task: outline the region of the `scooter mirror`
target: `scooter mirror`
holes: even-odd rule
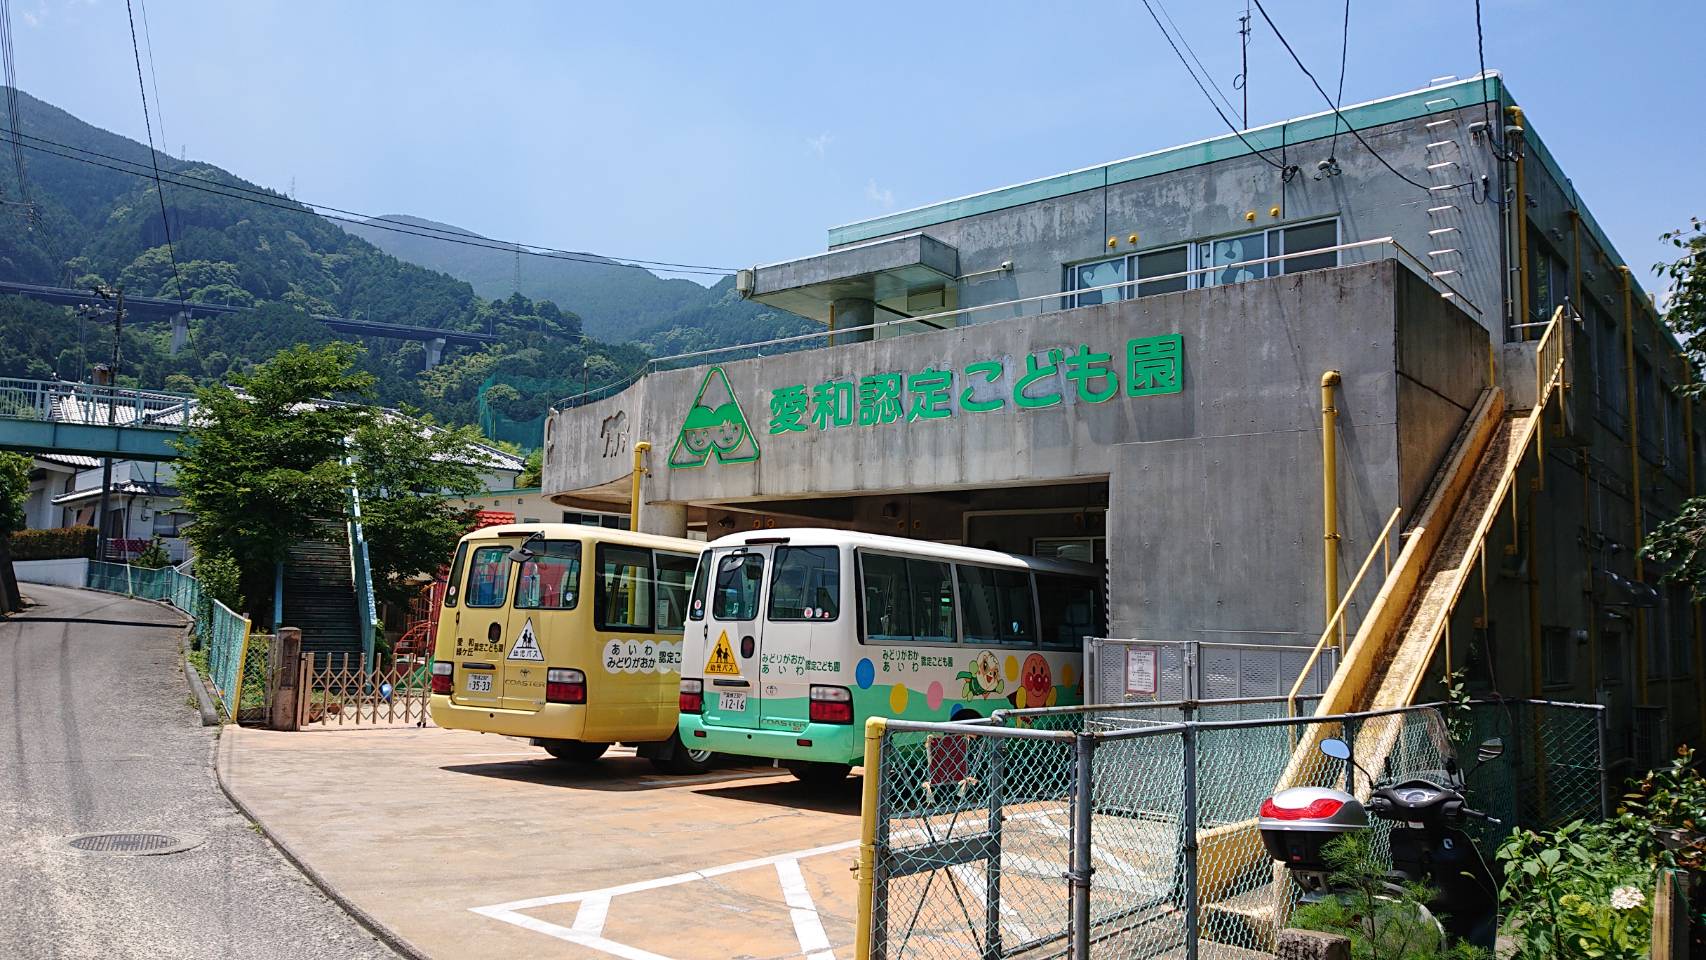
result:
[[[1320,751],[1330,757],[1342,760],[1350,760],[1351,754],[1349,746],[1344,740],[1337,738],[1329,738],[1322,741],[1320,745]]]
[[[1495,737],[1482,742],[1477,749],[1477,760],[1481,763],[1486,763],[1501,756],[1503,752],[1503,745],[1502,738]]]

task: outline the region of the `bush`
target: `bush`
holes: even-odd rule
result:
[[[201,583],[205,599],[219,601],[234,611],[241,611],[244,602],[241,592],[241,572],[236,562],[229,554],[203,553],[196,558],[194,574]]]
[[[171,565],[170,556],[164,544],[159,538],[154,538],[144,550],[139,553],[133,562],[133,566],[149,569],[160,569]]]
[[[14,533],[7,539],[13,561],[41,560],[94,557],[95,551],[96,529],[91,526],[76,526],[68,528],[23,530]]]
[[[1513,942],[1515,960],[1643,960],[1648,954],[1652,914],[1651,894],[1656,880],[1656,844],[1641,823],[1627,813],[1612,821],[1595,823],[1576,821],[1546,835],[1518,829],[1507,837],[1496,854],[1506,873],[1501,893],[1506,934]]]

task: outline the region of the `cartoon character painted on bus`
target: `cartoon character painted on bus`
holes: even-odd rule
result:
[[[979,653],[966,670],[957,674],[957,678],[962,680],[962,699],[986,698],[998,696],[1004,691],[1005,682],[1001,675],[999,658],[992,652],[987,650]]]
[[[1039,654],[1033,653],[1026,658],[1021,669],[1019,685],[1008,698],[1019,709],[1055,706],[1057,698],[1057,692],[1053,684],[1052,670],[1046,658]]]

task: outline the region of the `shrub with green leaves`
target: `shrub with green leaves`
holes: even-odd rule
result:
[[[1505,879],[1500,896],[1504,911],[1504,932],[1515,944],[1514,960],[1569,960],[1573,958],[1600,960],[1636,960],[1648,955],[1652,915],[1651,892],[1656,881],[1655,844],[1649,832],[1629,815],[1610,822],[1588,823],[1578,820],[1545,835],[1525,830],[1515,831],[1502,843],[1495,856],[1504,865]]]
[[[20,530],[11,534],[7,541],[13,560],[36,560],[86,558],[94,556],[96,528],[89,526],[75,526],[66,528]]]
[[[1322,856],[1329,867],[1332,886],[1345,892],[1314,903],[1300,905],[1290,920],[1293,927],[1336,934],[1350,939],[1352,960],[1490,960],[1489,953],[1469,943],[1451,942],[1425,906],[1435,893],[1423,883],[1396,884],[1390,877],[1386,861],[1375,853],[1367,833],[1350,833],[1324,846]]]

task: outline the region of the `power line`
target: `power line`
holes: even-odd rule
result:
[[[305,201],[289,201],[272,191],[224,182],[186,171],[165,171],[161,175],[175,186],[297,213],[313,214],[329,220],[367,226],[396,233],[512,254],[517,251],[540,258],[648,270],[656,268],[659,272],[726,276],[735,272],[729,268],[614,257],[493,239],[458,231],[363,214],[352,210]],[[29,134],[22,134],[25,148],[135,176],[151,178],[150,173],[113,165],[146,166],[139,162]]]
[[[1296,64],[1315,87],[1333,111],[1336,118],[1344,123],[1349,132],[1384,166],[1392,173],[1399,178],[1425,192],[1431,192],[1428,187],[1400,172],[1366,141],[1358,130],[1345,118],[1314,76],[1308,69],[1264,8],[1261,0],[1255,0],[1255,6]]]
[[[162,99],[159,94],[154,53],[153,55],[146,0],[138,0],[142,12],[144,44],[149,51],[149,74],[154,93],[154,101],[155,115],[161,130],[160,142],[163,149],[168,147],[169,142],[164,123]]]
[[[1277,163],[1253,145],[1220,108],[1190,65],[1156,14],[1150,0],[1143,0],[1146,9],[1178,58],[1211,106],[1224,123],[1244,145],[1267,164],[1284,172],[1285,164]]]
[[[0,79],[5,85],[6,108],[9,126],[16,130],[20,125],[13,44],[12,37],[10,0],[0,0]],[[15,135],[12,139],[12,149],[19,199],[28,206],[29,202],[22,146]],[[26,218],[30,217],[33,207],[26,210]]]
[[[183,282],[173,242],[163,186],[152,134],[152,122],[150,118],[147,93],[143,76],[134,17],[130,0],[126,0],[127,12],[139,86],[151,161],[164,232],[175,283],[176,298],[187,312]]]
[[[1341,59],[1338,85],[1334,102],[1334,110],[1335,114],[1334,131],[1329,152],[1329,161],[1336,161],[1336,142],[1339,130],[1339,107],[1342,103],[1344,82],[1348,52],[1348,30],[1350,10],[1350,0],[1345,0],[1341,45]]]
[[[1180,42],[1205,77],[1229,112],[1235,112],[1228,98],[1215,81],[1212,74],[1201,61],[1194,51],[1184,33],[1178,26],[1161,0],[1154,0],[1156,6],[1160,8],[1161,13],[1177,35]],[[1244,115],[1244,125],[1248,127],[1247,110]]]

